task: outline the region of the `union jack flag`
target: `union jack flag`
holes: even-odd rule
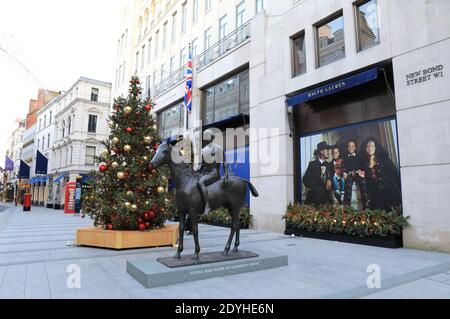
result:
[[[189,112],[192,110],[192,85],[193,81],[192,62],[192,55],[191,50],[189,50],[189,54],[186,73],[186,83],[185,90],[184,103],[186,107]]]

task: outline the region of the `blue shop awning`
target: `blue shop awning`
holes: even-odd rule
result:
[[[59,183],[61,179],[62,179],[68,174],[63,174],[54,179],[54,183]]]
[[[345,90],[371,81],[377,79],[378,75],[378,71],[376,67],[367,71],[345,78],[314,89],[297,95],[289,98],[286,101],[288,106],[293,106],[309,101],[340,92]]]
[[[22,160],[20,160],[20,166],[18,176],[21,179],[29,179],[30,177],[30,166]]]
[[[47,182],[50,178],[50,176],[45,176],[41,177],[40,183],[41,182],[42,183]]]
[[[38,150],[37,149],[36,159],[35,174],[47,174],[48,164],[48,159]]]
[[[248,123],[249,123],[249,115],[243,113],[239,113],[241,114],[234,115],[219,121],[212,123],[204,125],[203,128],[204,130],[212,127],[216,127],[220,128],[220,127],[224,126],[233,122],[242,121]]]

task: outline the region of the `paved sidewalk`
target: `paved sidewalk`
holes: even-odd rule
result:
[[[33,207],[30,213],[22,212],[22,208],[0,203],[8,208],[0,213],[0,298],[177,298],[231,298],[235,299],[252,298],[450,298],[450,255],[406,249],[389,249],[286,236],[269,232],[249,230],[241,230],[241,248],[248,250],[256,247],[275,252],[289,254],[289,266],[268,270],[151,289],[146,289],[126,273],[126,261],[141,258],[154,258],[173,255],[175,250],[171,247],[120,251],[70,246],[74,240],[76,228],[91,225],[91,220],[64,214],[62,211]],[[224,228],[200,225],[200,241],[203,252],[208,251],[222,250],[230,231]],[[81,270],[81,289],[69,289],[66,284],[68,276],[67,267],[74,264],[79,265]],[[368,276],[367,266],[377,264],[381,271],[381,289],[369,289],[366,284]],[[193,253],[192,236],[186,236],[185,253]]]

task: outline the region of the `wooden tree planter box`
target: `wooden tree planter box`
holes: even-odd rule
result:
[[[354,236],[348,235],[344,233],[340,234],[315,232],[300,230],[292,228],[288,228],[284,231],[286,235],[294,235],[299,237],[303,237],[326,240],[357,244],[373,246],[389,248],[399,248],[403,247],[403,242],[401,234],[396,236],[392,235],[384,237],[380,236],[374,236],[364,237]]]
[[[77,229],[76,238],[76,244],[82,246],[87,246],[104,248],[117,249],[115,250],[138,248],[145,248],[167,246],[176,246],[179,235],[178,229],[179,228],[178,224],[170,224],[162,228],[149,231],[111,231],[100,228],[90,227]]]

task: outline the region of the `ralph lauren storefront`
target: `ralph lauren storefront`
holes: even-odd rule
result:
[[[393,235],[388,232],[384,234],[380,229],[383,225],[381,220],[392,211],[401,211],[402,198],[401,189],[398,139],[393,75],[391,61],[365,68],[357,71],[305,89],[287,98],[286,104],[291,115],[294,143],[295,183],[295,197],[300,206],[313,210],[308,220],[297,228],[307,230],[301,235],[322,238],[340,240],[335,236],[341,232],[345,235],[353,235],[349,241],[365,243],[368,237],[380,237],[382,243],[384,235]],[[395,244],[386,246],[401,246],[401,232]]]

